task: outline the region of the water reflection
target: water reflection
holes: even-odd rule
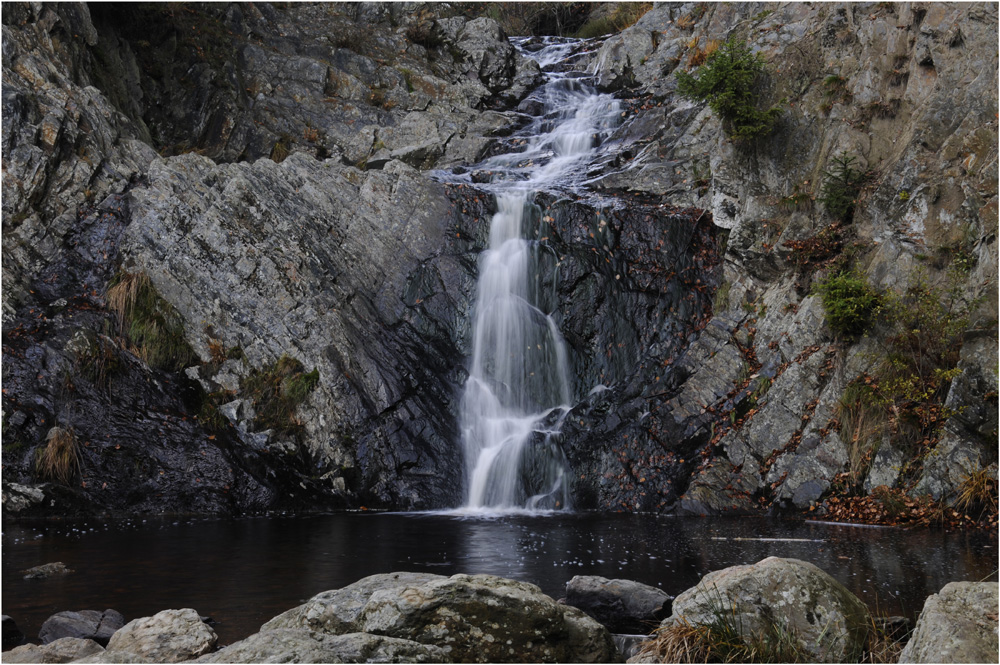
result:
[[[984,534],[868,528],[759,519],[687,519],[655,516],[555,514],[543,517],[520,515],[482,519],[435,514],[340,514],[328,516],[212,521],[89,524],[9,525],[3,533],[3,613],[13,616],[26,634],[35,635],[44,619],[57,611],[115,608],[131,619],[169,608],[191,607],[216,619],[221,640],[226,644],[257,630],[264,621],[321,591],[342,587],[370,574],[407,570],[449,575],[460,572],[493,574],[531,582],[558,599],[574,574],[636,579],[676,594],[694,585],[704,574],[727,566],[753,563],[771,555],[807,560],[831,574],[871,606],[890,613],[916,616],[925,597],[952,581],[985,579],[997,571],[997,537]],[[19,570],[52,561],[62,561],[77,572],[48,580],[23,580]]]

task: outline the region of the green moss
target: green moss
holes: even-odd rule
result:
[[[274,363],[260,370],[253,370],[241,383],[241,392],[252,400],[256,414],[255,425],[262,429],[273,429],[280,432],[289,433],[297,432],[301,426],[294,415],[298,407],[318,385],[319,377],[318,368],[306,373],[301,362],[287,355],[283,355]]]
[[[729,40],[707,57],[705,63],[692,74],[684,71],[676,72],[679,94],[698,101],[706,101],[714,113],[719,116],[728,135],[737,141],[751,141],[768,134],[781,114],[781,110],[776,106],[762,111],[759,107],[758,92],[761,80],[767,75],[766,63],[760,54],[754,54],[744,41]]]
[[[208,393],[203,399],[201,408],[197,416],[199,423],[206,429],[212,431],[222,431],[229,425],[229,421],[219,410],[219,406],[229,401],[233,398],[233,393],[225,390],[221,390],[216,392]]]

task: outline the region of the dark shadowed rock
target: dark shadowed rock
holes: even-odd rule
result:
[[[101,645],[106,647],[112,635],[125,624],[125,619],[120,613],[111,609],[102,612],[93,610],[73,611],[60,612],[50,617],[43,623],[38,636],[44,644],[66,637],[70,637],[93,640]]]
[[[2,649],[6,651],[23,643],[25,639],[24,635],[17,626],[13,618],[3,614],[2,619]]]
[[[670,614],[669,607],[671,597],[660,589],[629,580],[612,579],[596,576],[574,576],[566,585],[566,604],[576,607],[595,619],[614,633],[648,633]]]

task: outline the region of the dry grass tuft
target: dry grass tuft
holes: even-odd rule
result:
[[[48,433],[45,446],[38,449],[35,466],[36,472],[39,476],[46,479],[55,480],[65,485],[70,485],[74,478],[80,471],[80,457],[77,439],[73,430],[60,427],[53,427]]]
[[[982,467],[965,475],[959,487],[954,507],[960,512],[972,516],[980,516],[984,514],[996,514],[998,509],[998,493],[996,480],[991,476],[988,469]]]
[[[108,288],[105,297],[108,308],[118,314],[120,323],[120,330],[124,329],[125,323],[132,316],[139,296],[145,289],[150,288],[150,279],[144,272],[130,273],[123,272],[118,277]]]

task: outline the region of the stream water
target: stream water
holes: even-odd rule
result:
[[[871,606],[885,612],[915,617],[926,597],[951,581],[996,579],[997,547],[996,535],[850,526],[759,518],[683,518],[646,515],[559,513],[471,519],[445,515],[348,513],[308,517],[226,520],[154,520],[111,523],[93,522],[5,525],[2,541],[2,613],[12,616],[29,639],[36,638],[42,622],[57,611],[114,608],[129,620],[165,609],[190,607],[215,619],[221,643],[229,643],[256,631],[262,623],[321,591],[339,588],[368,575],[394,571],[422,571],[440,574],[487,573],[535,583],[555,599],[563,596],[566,582],[576,574],[639,580],[674,595],[696,584],[703,574],[731,565],[752,563],[771,555],[808,560],[828,572]],[[21,570],[52,561],[62,561],[75,572],[47,579],[24,580]]]

